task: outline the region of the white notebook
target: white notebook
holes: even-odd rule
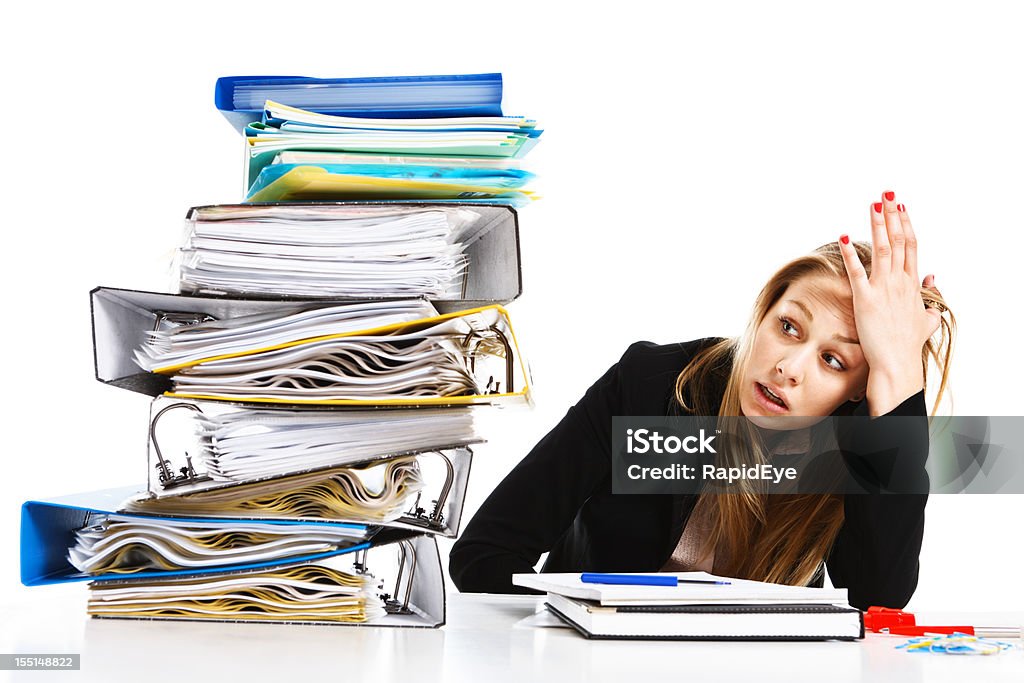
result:
[[[692,580],[727,581],[729,585],[682,584],[676,586],[662,586],[583,583],[580,573],[513,574],[513,584],[568,597],[594,601],[603,606],[632,605],[662,605],[723,603],[736,604],[781,604],[790,603],[819,604],[846,603],[848,598],[847,590],[792,586],[716,576],[703,572],[662,573],[662,575]]]

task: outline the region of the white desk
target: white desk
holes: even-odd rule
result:
[[[85,614],[85,588],[81,586],[34,588],[32,598],[4,608],[0,626],[0,652],[25,654],[46,653],[82,653],[81,672],[0,672],[14,681],[195,682],[273,681],[311,683],[319,680],[424,683],[447,681],[494,683],[501,681],[623,681],[630,683],[670,681],[741,680],[746,683],[768,681],[858,681],[914,683],[918,681],[1024,681],[1024,649],[991,656],[961,657],[907,652],[893,648],[905,639],[870,634],[864,641],[807,643],[731,642],[589,641],[566,628],[527,627],[517,623],[533,614],[541,599],[532,597],[459,594],[448,595],[447,625],[440,629],[404,629],[373,627],[296,626],[89,619]],[[1022,614],[987,615],[986,622],[1019,623]]]

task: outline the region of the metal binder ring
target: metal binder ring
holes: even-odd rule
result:
[[[195,404],[180,402],[165,407],[156,414],[150,424],[149,434],[158,462],[157,466],[160,471],[160,483],[166,489],[180,484],[206,480],[210,478],[206,476],[199,477],[195,472],[191,463],[191,459],[187,457],[187,466],[180,478],[173,475],[168,460],[164,458],[156,435],[156,425],[163,415],[172,410],[182,408],[186,408],[202,414],[202,410]]]

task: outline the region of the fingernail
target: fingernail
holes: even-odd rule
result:
[[[840,236],[840,240],[843,245],[849,244],[849,239],[848,235],[844,234]]]
[[[897,208],[900,213],[905,212],[905,208],[903,204],[898,204]]]
[[[883,204],[879,202],[880,203],[875,203],[873,204],[873,208],[876,213],[880,213],[882,212]]]
[[[883,194],[886,201],[893,201],[895,196],[894,192],[892,191],[888,191]]]

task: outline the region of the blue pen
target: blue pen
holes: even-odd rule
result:
[[[731,582],[725,581],[704,580],[682,579],[672,575],[641,575],[594,573],[581,573],[581,581],[585,583],[615,584],[624,585],[676,586],[682,584],[731,585]]]

